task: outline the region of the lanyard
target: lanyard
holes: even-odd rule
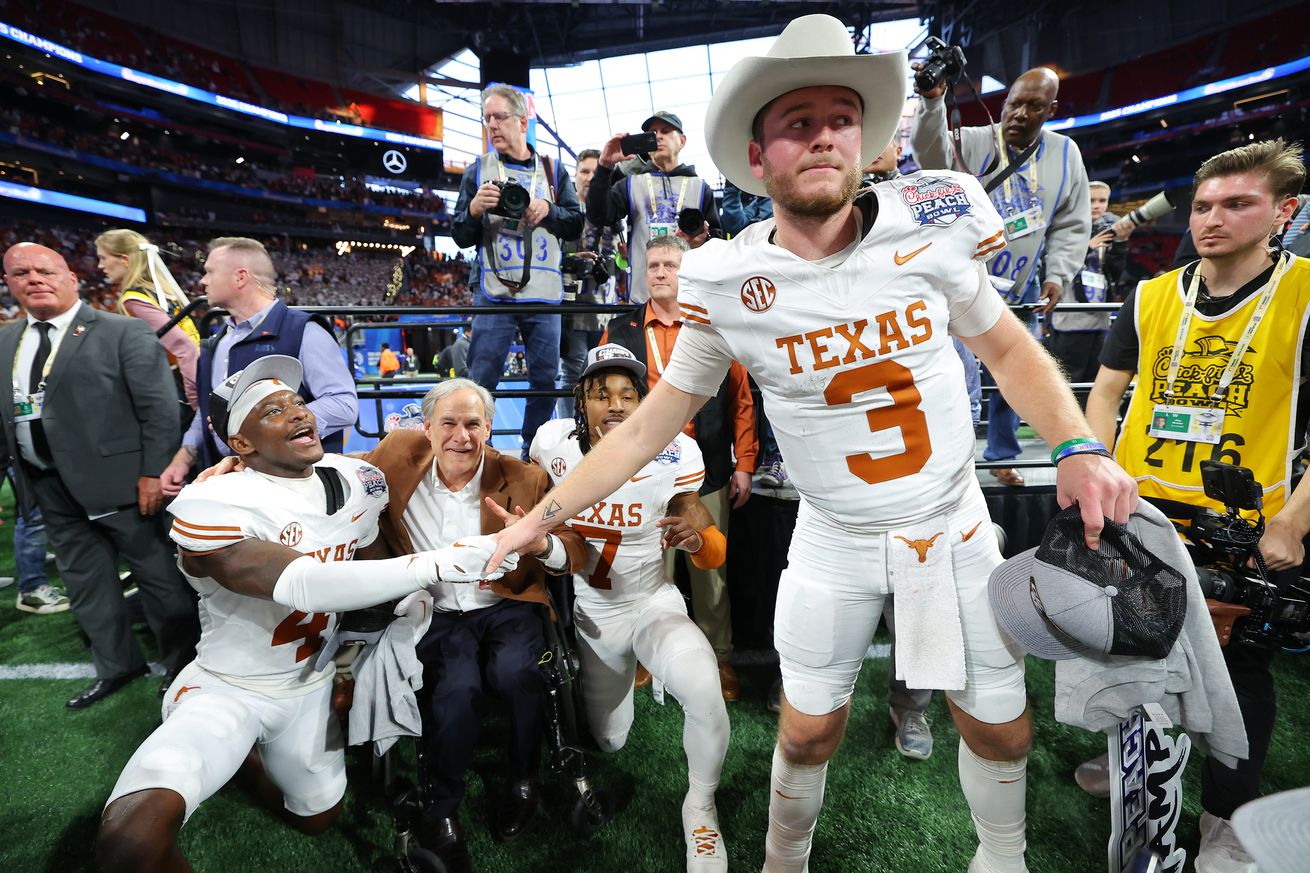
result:
[[[70,324],[61,329],[56,327],[56,336],[52,341],[51,350],[42,370],[41,380],[38,386],[29,385],[27,394],[35,393],[43,388],[50,373],[58,353],[62,345],[63,338]],[[21,358],[22,348],[28,334],[28,329],[25,329],[21,337],[14,359],[12,370],[12,382],[15,392],[18,393],[19,377],[19,362]],[[29,325],[29,329],[34,329],[34,325]]]
[[[648,193],[650,218],[650,223],[658,223],[657,204],[652,177],[652,173],[643,174]],[[675,216],[681,212],[687,188],[690,178],[685,176],[681,180],[678,197],[676,203]]]
[[[652,327],[647,326],[646,330],[648,341],[648,345],[657,375],[662,376],[664,369],[664,365],[658,342]]]
[[[1221,375],[1216,389],[1211,398],[1216,402],[1221,401],[1238,369],[1241,359],[1248,349],[1252,339],[1267,310],[1279,282],[1291,264],[1292,257],[1284,253],[1262,292],[1256,307],[1249,320]],[[1172,350],[1167,377],[1166,396],[1172,396],[1183,354],[1183,347],[1187,337],[1199,292],[1201,270],[1198,262],[1187,292],[1184,311]]]
[[[1017,172],[1023,172],[1027,179],[1028,185],[1028,192],[1033,199],[1037,201],[1037,152],[1026,162],[1026,168],[1021,169]],[[1008,205],[1015,202],[1015,195],[1013,178],[1015,174],[1011,174],[1003,183],[1003,201]],[[998,159],[1008,155],[1001,133],[1000,127],[998,124],[994,129],[996,140]]]
[[[540,168],[540,158],[534,152],[533,159],[533,165],[528,186],[529,194],[535,196],[536,190],[537,173]],[[497,157],[495,164],[499,181],[504,182],[508,181],[503,161]]]

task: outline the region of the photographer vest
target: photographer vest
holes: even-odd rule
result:
[[[480,262],[480,286],[483,294],[495,301],[559,303],[563,294],[563,280],[560,269],[561,253],[559,240],[542,225],[530,229],[519,222],[517,229],[501,215],[484,215],[482,241],[478,251]],[[514,182],[527,189],[532,198],[555,202],[553,167],[547,159],[535,154],[530,168],[504,163],[494,150],[478,159],[478,185],[490,182]],[[517,286],[524,276],[525,261],[528,267],[526,285]]]
[[[685,208],[701,209],[705,191],[704,182],[694,175],[669,175],[653,172],[627,177],[626,182],[631,207],[629,215],[628,300],[635,304],[643,303],[650,298],[646,286],[646,244],[654,236],[675,234],[678,229],[678,214]]]
[[[1276,515],[1288,498],[1294,453],[1305,435],[1294,432],[1300,377],[1299,357],[1310,308],[1310,261],[1286,256],[1289,262],[1275,270],[1271,282],[1226,313],[1212,318],[1193,311],[1182,345],[1172,395],[1168,394],[1175,342],[1186,312],[1191,275],[1183,268],[1142,283],[1137,290],[1135,315],[1139,349],[1136,386],[1115,447],[1115,459],[1138,481],[1141,497],[1167,499],[1222,512],[1225,507],[1204,495],[1199,462],[1211,459],[1249,468],[1263,488],[1265,517]],[[1178,425],[1193,410],[1223,410],[1219,441],[1210,443],[1150,435],[1149,431]],[[1214,399],[1234,353],[1248,335],[1248,344],[1226,390]]]

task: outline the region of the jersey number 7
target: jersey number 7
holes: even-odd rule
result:
[[[596,566],[587,582],[594,588],[604,590],[612,590],[612,582],[608,575],[622,540],[622,532],[609,529],[574,523],[571,526],[575,531],[588,540],[598,540],[603,544]]]
[[[866,413],[870,430],[876,432],[892,428],[900,428],[905,448],[903,452],[879,458],[865,452],[845,457],[849,470],[866,483],[877,484],[915,474],[922,469],[932,454],[932,450],[927,420],[919,408],[922,398],[910,370],[895,361],[886,360],[869,364],[840,373],[831,380],[824,392],[825,401],[831,406],[850,404],[856,394],[881,388],[886,388],[894,404],[870,410]]]

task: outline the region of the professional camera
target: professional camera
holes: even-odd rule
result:
[[[689,237],[696,237],[703,231],[705,224],[705,214],[698,208],[691,207],[682,209],[678,214],[677,221],[679,229]]]
[[[948,45],[936,37],[930,37],[924,42],[931,52],[924,61],[920,69],[915,72],[914,78],[916,89],[922,94],[958,77],[964,70],[966,59],[961,47]]]
[[[1215,461],[1202,460],[1200,466],[1205,495],[1225,505],[1225,515],[1202,508],[1187,526],[1179,525],[1188,540],[1202,591],[1208,599],[1233,607],[1223,611],[1235,618],[1231,635],[1241,643],[1262,648],[1303,652],[1310,649],[1310,581],[1300,576],[1296,581],[1277,584],[1271,578],[1257,547],[1264,532],[1264,517],[1257,512],[1262,508],[1262,488],[1249,469]],[[1239,515],[1242,510],[1257,510],[1256,522]]]
[[[497,215],[512,220],[521,220],[531,200],[531,196],[528,190],[517,182],[493,180],[492,184],[500,189],[500,197],[495,207],[489,210],[490,214]]]
[[[561,271],[567,279],[571,278],[575,282],[590,280],[598,285],[603,284],[614,274],[614,259],[612,255],[589,258],[582,257],[577,254],[564,254],[561,263]]]

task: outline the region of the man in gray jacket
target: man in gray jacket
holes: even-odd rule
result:
[[[77,278],[60,254],[44,246],[26,242],[13,245],[3,256],[5,282],[28,316],[0,330],[0,370],[12,378],[3,388],[13,403],[0,407],[6,446],[13,463],[19,504],[24,513],[39,505],[75,615],[90,641],[97,680],[66,703],[73,710],[92,705],[148,671],[132,630],[116,567],[121,556],[133,571],[147,620],[157,638],[165,688],[194,655],[199,632],[196,599],[181,576],[162,526],[163,494],[159,478],[180,443],[180,420],[175,388],[163,348],[143,321],[94,310],[79,299]]]
[[[1006,224],[1005,233],[1008,245],[988,265],[994,286],[1009,302],[1034,304],[1044,299],[1043,312],[1050,314],[1082,267],[1090,236],[1091,223],[1087,174],[1077,145],[1067,137],[1042,128],[1057,110],[1058,77],[1048,68],[1035,68],[1016,78],[1007,96],[999,124],[958,129],[958,141],[948,128],[943,96],[946,84],[922,93],[912,123],[910,141],[914,156],[921,169],[954,169],[976,175],[986,188],[1014,162],[1019,165],[988,192]],[[1020,420],[997,391],[989,398],[987,461],[1016,458],[1021,452],[1015,434]],[[993,469],[993,473],[1003,484],[1022,485],[1024,480],[1014,469]]]

